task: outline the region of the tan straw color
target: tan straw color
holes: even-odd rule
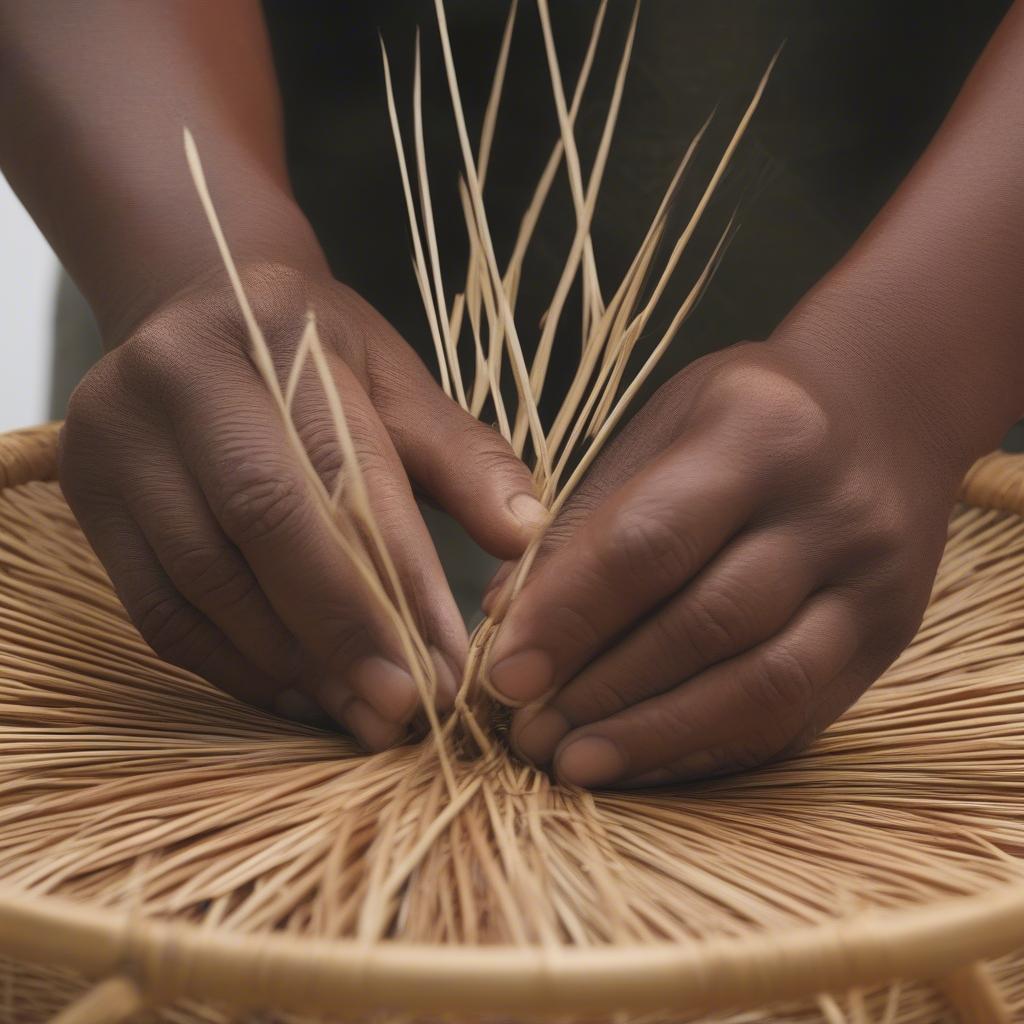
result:
[[[459,798],[446,804],[441,779],[415,771],[429,743],[373,756],[358,755],[346,740],[248,710],[152,655],[131,627],[53,482],[55,427],[0,438],[0,729],[0,953],[10,964],[0,995],[0,1020],[49,1020],[90,978],[101,983],[58,1019],[71,1022],[124,1020],[139,1010],[167,1021],[226,1021],[250,1007],[336,1019],[378,1009],[408,1015],[605,1017],[618,1010],[680,1021],[727,1009],[730,1021],[1015,1021],[1024,1013],[1024,956],[1005,956],[1024,947],[1024,598],[1024,456],[994,455],[978,464],[967,479],[927,617],[915,642],[879,683],[805,755],[753,773],[667,792],[591,794],[561,788],[504,755],[458,764]]]
[[[524,554],[489,618],[474,634],[454,713],[442,722],[434,710],[436,671],[379,530],[311,309],[290,371],[282,381],[247,298],[203,174],[198,144],[185,130],[186,159],[245,321],[251,359],[269,391],[318,514],[399,641],[430,721],[424,741],[369,756],[347,738],[250,709],[154,655],[133,627],[54,483],[56,426],[0,437],[0,1021],[105,1024],[118,1021],[507,1020],[798,1022],[837,1024],[1011,1024],[1024,1014],[1024,456],[991,455],[966,478],[928,610],[916,639],[885,676],[805,753],[752,772],[670,790],[592,793],[560,785],[510,754],[481,670],[503,613],[529,573],[540,538]],[[612,292],[601,285],[590,228],[629,63],[637,15],[629,27],[597,152],[585,175],[572,133],[605,14],[602,3],[572,96],[564,90],[545,0],[537,0],[560,131],[506,264],[500,267],[487,222],[483,191],[516,9],[512,7],[476,152],[471,151],[441,0],[435,0],[441,44],[463,160],[462,195],[470,252],[464,291],[446,297],[432,216],[416,56],[409,158],[385,53],[386,92],[413,244],[413,264],[446,392],[472,415],[486,415],[533,470],[536,489],[553,519],[612,434],[707,285],[732,229],[726,226],[663,334],[645,351],[648,325],[766,89],[766,71],[678,238],[667,245],[675,189],[704,131],[689,144],[626,274]],[[577,224],[565,265],[528,358],[514,316],[523,260],[556,171],[565,165]],[[299,381],[324,390],[343,464],[329,490],[312,467],[290,415]],[[570,292],[581,297],[578,367],[557,414],[545,424],[538,408],[550,356]]]

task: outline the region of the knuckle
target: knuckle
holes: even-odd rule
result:
[[[823,510],[830,525],[840,524],[841,546],[862,565],[866,563],[877,567],[875,574],[891,572],[894,584],[913,568],[909,563],[933,546],[938,552],[945,540],[945,519],[940,520],[938,532],[929,518],[924,518],[915,510],[913,498],[907,496],[899,487],[889,488],[872,473],[851,471],[846,474]]]
[[[588,488],[582,487],[570,499],[555,520],[544,533],[541,548],[542,557],[550,551],[562,546],[590,520],[600,505],[600,499]]]
[[[254,315],[268,338],[290,338],[297,341],[305,323],[305,312],[310,306],[310,282],[307,274],[293,267],[279,263],[264,263],[246,268],[242,273],[243,281],[253,306]],[[224,291],[219,293],[226,305],[222,312],[240,329],[244,327],[238,306],[231,294]]]
[[[805,709],[815,696],[815,681],[802,659],[785,645],[775,645],[765,651],[760,661],[759,671],[748,688],[748,695],[767,712],[783,716],[788,712]]]
[[[90,434],[104,423],[104,410],[109,410],[109,390],[105,368],[99,364],[86,375],[73,391],[69,399],[62,435],[62,446],[73,445],[81,436]]]
[[[421,360],[396,335],[393,329],[383,318],[356,296],[346,327],[341,330],[342,339],[335,346],[345,354],[348,364],[358,370],[371,404],[387,421],[393,436],[409,435],[416,429],[415,416],[410,414],[415,404],[421,402],[426,392],[443,397],[444,393]],[[360,343],[353,342],[357,336]]]
[[[366,653],[369,637],[364,623],[357,620],[349,608],[348,613],[342,612],[332,617],[324,631],[327,636],[324,649],[324,660],[328,670],[344,674]]]
[[[273,477],[249,462],[241,466],[228,485],[229,491],[218,505],[217,516],[228,535],[242,545],[258,542],[286,530],[301,513],[304,496],[293,480]]]
[[[225,608],[240,603],[250,592],[250,582],[224,550],[206,545],[186,542],[171,551],[170,560],[182,588],[198,602]]]
[[[671,762],[681,750],[696,749],[700,746],[701,737],[699,733],[701,727],[687,711],[685,701],[670,699],[665,701],[636,704],[633,711],[637,728],[637,735],[643,737],[647,754],[664,764]]]
[[[676,518],[662,513],[638,510],[619,517],[613,528],[606,533],[596,552],[598,558],[616,576],[623,575],[627,578],[659,579],[671,584],[687,579],[699,566],[699,554],[692,536]]]
[[[558,605],[550,610],[548,621],[551,633],[559,638],[559,647],[566,650],[594,650],[601,640],[601,633],[586,613],[572,605],[563,603]]]
[[[693,594],[682,602],[681,626],[686,643],[704,660],[710,662],[736,651],[744,645],[744,637],[749,634],[749,615],[738,601],[722,587],[706,585],[698,592]]]
[[[221,311],[216,301],[200,303],[181,303],[159,312],[143,324],[117,350],[118,368],[125,381],[130,381],[133,389],[147,398],[163,402],[169,407],[194,401],[196,391],[216,382],[219,375],[210,373],[211,360],[223,365],[226,358],[240,367],[248,365],[240,339],[242,327],[237,316],[233,317]],[[199,337],[207,341],[206,361],[198,363],[189,340]]]
[[[99,476],[93,471],[96,467],[95,462],[83,447],[76,422],[71,424],[66,420],[59,434],[57,450],[57,472],[62,492],[71,507],[80,518],[87,514],[87,510],[93,502],[89,500],[102,489]]]
[[[397,474],[397,469],[389,451],[379,441],[363,442],[358,451],[359,470],[368,487],[372,490],[376,487],[384,487],[394,480]]]
[[[343,469],[343,459],[337,435],[332,424],[320,422],[315,425],[300,429],[300,435],[311,463],[326,486],[330,489]]]
[[[160,657],[186,668],[193,668],[202,658],[199,642],[199,621],[177,594],[161,589],[147,595],[141,599],[136,610],[136,624],[142,637]]]
[[[120,412],[126,408],[124,393],[117,388],[114,379],[116,373],[110,355],[100,361],[85,375],[70,396],[58,444],[58,467],[63,482],[66,474],[73,474],[75,465],[81,460],[96,461],[99,453],[109,441],[112,426],[118,422]]]
[[[528,473],[523,463],[518,460],[505,440],[495,431],[476,422],[467,425],[461,433],[460,451],[464,452],[466,460],[486,479],[493,476],[499,479],[511,473],[524,478]]]
[[[612,681],[601,673],[585,680],[585,688],[571,688],[552,703],[573,722],[584,722],[605,719],[624,710],[629,705],[629,698],[621,681]]]
[[[346,422],[358,463],[358,470],[371,491],[377,486],[385,486],[396,477],[400,471],[395,454],[380,423],[371,415],[366,415],[362,411],[351,408],[346,414]],[[314,464],[323,477],[325,467],[332,472],[352,472],[353,468],[344,465],[341,448],[333,423],[323,421],[318,428],[302,438]]]
[[[822,519],[829,524],[843,524],[843,536],[854,541],[859,553],[863,552],[864,542],[870,535],[870,525],[874,519],[878,497],[878,487],[856,473],[847,472],[835,485],[834,489],[825,496],[822,509]]]
[[[142,324],[120,347],[119,356],[126,372],[133,380],[146,381],[166,381],[176,379],[184,372],[189,372],[189,361],[185,358],[177,341],[184,330],[195,327],[194,318],[183,316],[178,312],[162,311]]]
[[[761,455],[777,465],[791,465],[802,468],[830,456],[833,431],[830,417],[816,397],[797,381],[773,368],[747,363],[725,365],[708,378],[703,397],[713,410],[735,411],[742,418],[745,431],[749,427],[751,419],[756,421],[756,436],[760,438],[758,449]]]
[[[877,501],[871,511],[864,515],[864,530],[866,543],[870,550],[881,558],[889,559],[905,556],[913,530],[911,518],[906,511],[894,502],[883,503]]]

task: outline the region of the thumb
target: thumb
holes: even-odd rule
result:
[[[407,473],[416,485],[462,525],[474,540],[489,553],[504,560],[518,557],[547,520],[546,511],[534,492],[530,471],[498,432],[475,419],[435,386],[421,394],[400,425],[392,423],[388,426]]]

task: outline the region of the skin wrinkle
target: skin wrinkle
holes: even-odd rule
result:
[[[739,604],[717,626],[723,641],[662,691],[584,728],[623,747],[632,772],[655,773],[671,744],[670,729],[657,752],[646,743],[651,716],[707,725],[679,736],[672,762],[702,757],[702,741],[745,767],[769,734],[787,748],[807,733],[806,715],[845,702],[851,686],[828,659],[837,593],[857,657],[878,674],[917,624],[933,578],[957,484],[971,460],[995,443],[1024,405],[1024,360],[1020,359],[1024,206],[1015,184],[1024,154],[1018,99],[1024,92],[1024,5],[1010,12],[929,150],[865,235],[765,343],[738,344],[681,372],[622,433],[591,471],[553,529],[495,639],[489,665],[534,649],[556,666],[559,688],[589,676],[600,689],[650,670],[642,655],[626,666],[613,657],[694,587],[735,542],[770,524],[797,539],[792,571],[820,581],[811,591],[774,589],[783,626],[750,646],[725,641],[744,632]],[[5,44],[20,56],[5,76],[23,111],[2,135],[4,167],[96,307],[110,347],[144,325],[96,369],[70,412],[60,473],[70,501],[91,538],[101,536],[100,510],[124,504],[128,483],[160,468],[136,466],[155,449],[139,441],[147,433],[170,440],[164,463],[191,474],[287,629],[340,680],[370,653],[396,651],[302,503],[268,400],[260,402],[244,345],[231,294],[210,270],[214,252],[166,126],[189,122],[202,148],[212,190],[279,373],[289,365],[310,306],[339,369],[335,381],[371,486],[371,502],[426,636],[458,665],[466,639],[413,499],[412,486],[425,484],[494,554],[514,559],[531,539],[507,510],[511,498],[533,492],[529,474],[490,429],[474,422],[444,398],[421,363],[383,318],[331,276],[286,178],[276,83],[258,5],[230,0],[211,13],[195,0],[156,9],[108,2],[72,7],[54,32],[30,4],[0,3]],[[325,445],[332,429],[312,376],[305,375],[296,402],[303,439],[325,476],[336,466]],[[123,55],[121,64],[67,58],[101,39]],[[804,694],[805,714],[765,722],[788,694]],[[718,710],[709,681],[732,678],[737,703]],[[236,673],[254,667],[242,628],[223,641],[239,650]],[[579,735],[569,732],[538,758],[552,765]],[[201,595],[170,592],[160,606],[190,609]],[[115,580],[120,570],[115,542],[97,542]],[[74,145],[55,154],[52,142],[69,123]],[[821,675],[803,678],[801,665],[821,663]],[[257,467],[238,459],[238,449],[255,453]],[[670,618],[661,631],[685,630]]]

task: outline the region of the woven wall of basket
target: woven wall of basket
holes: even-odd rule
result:
[[[517,761],[488,723],[489,698],[479,672],[498,624],[487,620],[476,633],[455,712],[418,743],[367,756],[345,736],[279,720],[242,705],[153,655],[132,626],[54,482],[56,426],[0,437],[0,1021],[19,1024],[374,1019],[534,1019],[925,1024],[1024,1021],[1024,456],[990,455],[966,479],[930,605],[916,640],[868,694],[804,754],[754,772],[669,790],[591,793],[554,784],[546,774]],[[478,149],[471,150],[440,1],[437,18],[465,164],[462,190],[472,250],[464,292],[446,299],[431,218],[416,66],[414,158],[407,163],[389,74],[387,93],[412,229],[414,260],[446,390],[477,416],[484,411],[534,468],[538,492],[556,514],[626,410],[706,285],[722,247],[712,253],[668,329],[627,377],[644,329],[759,102],[766,74],[684,231],[656,267],[671,196],[700,136],[689,147],[627,275],[608,299],[602,296],[589,229],[630,55],[635,17],[625,44],[600,150],[584,178],[572,131],[605,11],[600,7],[582,73],[566,97],[543,0],[538,3],[561,130],[509,261],[500,267],[489,236],[482,191],[515,14],[511,12]],[[330,392],[313,315],[309,317],[291,377],[279,382],[237,276],[205,182],[197,147],[186,131],[187,160],[249,326],[252,357],[287,424],[295,374],[315,373],[331,399],[344,469],[328,492],[293,432],[296,458],[310,476],[310,496],[397,631],[426,703],[437,680],[369,513],[340,402]],[[575,201],[578,228],[559,288],[528,362],[513,316],[522,260],[552,179],[564,166]],[[557,418],[543,424],[536,407],[557,325],[574,280],[583,298],[580,369]],[[529,551],[507,591],[512,601],[532,562]]]

